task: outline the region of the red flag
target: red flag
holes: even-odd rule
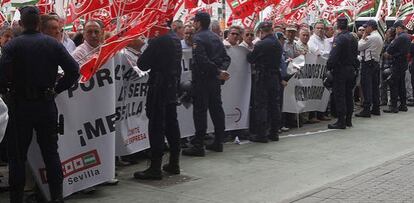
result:
[[[107,31],[113,31],[109,28],[111,28],[110,24],[113,19],[111,15],[110,8],[109,6],[102,8],[91,12],[85,15],[85,21],[92,20],[98,20],[102,22],[104,26]]]
[[[1,3],[0,7],[1,5],[1,7],[6,4],[11,2],[11,0],[2,0]]]
[[[251,13],[253,14],[249,16],[243,19],[242,18],[242,23],[245,28],[249,28],[253,29],[258,21],[259,19],[259,13],[255,12],[253,13]]]
[[[185,0],[184,7],[185,9],[189,9],[196,8],[198,4],[198,0]]]
[[[121,16],[134,12],[140,12],[144,10],[142,9],[149,8],[159,8],[158,6],[161,2],[163,0],[127,0],[129,1],[123,0],[113,0],[111,6],[111,12],[112,16]]]
[[[7,22],[7,19],[6,18],[0,10],[0,27],[4,25],[5,22]]]
[[[53,2],[49,0],[39,0],[37,4],[36,5],[39,9],[41,14],[47,14],[53,12],[54,12],[54,2]]]
[[[209,4],[215,3],[219,1],[217,0],[202,0],[202,2],[208,5]]]
[[[66,19],[67,24],[68,24],[72,23],[75,19],[93,11],[103,8],[109,5],[109,0],[71,0],[71,2],[69,5],[69,9],[67,9],[69,13],[67,15],[67,21]]]
[[[142,15],[138,17],[138,20],[134,23],[130,24],[119,33],[107,39],[103,45],[100,48],[99,52],[92,57],[91,59],[81,66],[80,72],[82,76],[81,78],[81,82],[85,82],[89,80],[104,63],[105,63],[119,51],[125,47],[132,41],[138,37],[142,35],[149,37],[156,35],[166,34],[164,33],[169,30],[159,25],[165,24],[166,15],[167,17],[171,13],[166,13],[156,9],[146,9]]]
[[[412,14],[407,15],[404,20],[403,23],[406,27],[407,29],[412,30],[414,29],[414,13],[410,13]]]

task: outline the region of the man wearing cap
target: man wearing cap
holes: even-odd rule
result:
[[[364,25],[365,31],[362,36],[358,43],[358,51],[362,52],[363,57],[362,61],[361,70],[361,86],[363,93],[364,98],[363,105],[363,110],[354,116],[361,117],[371,117],[371,115],[380,115],[380,92],[379,88],[380,80],[380,65],[381,53],[384,43],[381,36],[377,30],[377,22],[374,20],[370,20]]]
[[[255,44],[253,51],[246,56],[249,63],[253,64],[257,72],[256,74],[258,78],[256,81],[253,99],[253,107],[254,115],[257,115],[254,122],[257,124],[256,131],[257,135],[251,137],[251,141],[263,143],[267,143],[269,139],[272,141],[279,141],[278,131],[280,127],[281,121],[280,96],[281,77],[280,70],[281,60],[283,48],[273,33],[272,28],[272,23],[268,22],[262,22],[258,28],[260,32],[261,40]],[[268,135],[267,133],[268,119],[270,116],[270,130]]]
[[[355,85],[355,70],[357,62],[358,49],[358,45],[357,41],[348,30],[348,20],[344,17],[340,17],[337,21],[338,34],[335,39],[333,45],[327,64],[327,69],[331,71],[334,78],[333,83],[333,93],[338,119],[336,123],[327,125],[329,129],[344,129],[352,126],[353,102],[353,89]]]
[[[12,134],[8,139],[10,202],[23,202],[23,194],[25,182],[25,163],[29,146],[31,142],[33,130],[36,130],[37,140],[45,165],[50,194],[52,202],[63,202],[62,191],[62,186],[63,176],[61,163],[57,149],[58,149],[57,120],[58,115],[55,100],[55,96],[71,87],[77,80],[79,76],[79,67],[75,60],[71,57],[63,45],[53,38],[39,33],[38,29],[40,20],[39,11],[36,7],[28,6],[20,9],[21,19],[18,23],[23,27],[24,31],[20,36],[13,39],[4,47],[2,56],[0,59],[0,86],[3,88],[9,88],[8,95],[8,104],[10,117],[7,130]],[[56,82],[58,66],[62,68],[64,72],[64,76]]]
[[[287,40],[283,46],[283,50],[284,50],[288,59],[292,59],[297,57],[300,55],[299,51],[296,46],[295,40],[297,29],[295,25],[293,24],[288,26],[287,26],[285,35],[287,39]]]
[[[402,21],[396,21],[393,26],[396,30],[396,34],[397,36],[391,43],[388,47],[384,55],[389,58],[393,60],[391,67],[392,74],[390,84],[390,90],[391,104],[388,109],[383,110],[386,113],[397,113],[400,111],[408,111],[406,103],[406,97],[405,74],[408,68],[407,56],[409,52],[411,42],[410,37],[405,31],[405,27]],[[400,105],[398,107],[398,100],[400,101]]]
[[[189,156],[205,156],[204,143],[203,143],[207,128],[207,110],[208,110],[214,125],[214,131],[215,135],[214,142],[205,148],[217,152],[223,152],[223,141],[225,126],[225,117],[221,97],[221,86],[230,76],[226,70],[229,67],[231,60],[227,54],[223,44],[218,35],[209,30],[210,20],[210,15],[205,12],[198,12],[195,16],[193,25],[197,31],[193,39],[193,59],[191,65],[192,69],[193,115],[195,130],[195,135],[192,141],[193,147],[183,150],[182,154]]]

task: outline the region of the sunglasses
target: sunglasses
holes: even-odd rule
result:
[[[247,36],[252,36],[253,38],[254,34],[252,33],[248,33],[244,35]]]
[[[240,34],[238,33],[231,33],[229,34],[238,36]]]
[[[362,32],[366,30],[364,29],[359,29],[361,30],[357,30]]]

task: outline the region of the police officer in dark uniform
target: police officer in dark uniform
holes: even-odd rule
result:
[[[256,77],[257,77],[254,90],[254,102],[253,111],[255,116],[256,130],[257,135],[250,138],[250,140],[256,142],[267,143],[269,138],[272,141],[279,141],[278,131],[280,127],[281,121],[280,97],[281,85],[280,60],[282,55],[283,49],[278,40],[273,33],[272,28],[272,23],[268,22],[261,22],[258,29],[261,33],[261,41],[257,42],[252,52],[247,55],[247,59],[249,63],[254,64],[254,68],[256,69]],[[268,121],[270,118],[270,130],[268,135],[267,133]]]
[[[180,83],[181,69],[182,50],[180,38],[172,31],[167,34],[151,40],[148,46],[138,60],[137,64],[140,69],[145,71],[151,69],[148,82],[149,87],[146,104],[146,113],[149,120],[148,126],[151,155],[151,165],[147,170],[134,173],[134,177],[138,179],[149,179],[158,180],[162,179],[161,167],[165,141],[164,134],[167,139],[170,150],[170,154],[169,163],[163,166],[163,170],[172,174],[180,174],[179,164],[180,146],[180,132],[177,117],[177,101],[178,87]]]
[[[25,163],[29,146],[31,142],[33,130],[36,131],[37,139],[46,168],[48,183],[52,202],[63,202],[62,191],[63,176],[61,163],[58,152],[57,118],[58,114],[54,98],[58,94],[71,87],[79,77],[79,66],[66,50],[64,46],[54,38],[39,33],[38,29],[39,21],[39,11],[35,6],[21,7],[21,18],[19,22],[25,31],[20,36],[15,38],[4,47],[2,56],[0,60],[0,86],[7,89],[9,113],[10,117],[7,130],[8,142],[10,198],[11,202],[23,202],[23,191],[25,183]],[[64,76],[56,82],[58,66],[64,70]]]
[[[385,57],[392,58],[393,61],[391,67],[391,71],[392,73],[390,81],[390,90],[391,104],[388,109],[383,110],[383,112],[388,113],[397,113],[400,111],[408,111],[406,102],[407,98],[406,94],[405,77],[406,72],[408,68],[407,56],[409,52],[411,42],[410,37],[405,31],[405,27],[402,21],[396,21],[393,26],[396,30],[397,37],[391,42],[386,51]],[[397,105],[399,99],[400,103],[399,108]]]
[[[215,138],[212,144],[206,146],[206,149],[218,152],[223,152],[223,140],[225,128],[225,117],[222,105],[221,94],[221,86],[230,76],[226,71],[230,64],[231,60],[227,54],[223,44],[218,35],[212,32],[208,29],[210,24],[210,14],[203,12],[199,12],[195,16],[193,25],[197,31],[193,38],[193,60],[191,65],[192,73],[193,110],[193,116],[195,128],[195,137],[191,140],[193,147],[183,150],[183,155],[192,156],[205,156],[204,144],[203,143],[207,128],[207,111],[208,109],[214,125]]]
[[[327,125],[329,129],[344,129],[352,126],[352,117],[354,105],[353,102],[353,89],[355,85],[355,71],[357,67],[358,43],[348,30],[348,20],[344,17],[337,18],[337,26],[339,33],[335,38],[331,52],[327,63],[327,67],[331,72],[333,76],[333,93],[338,119],[336,123]]]

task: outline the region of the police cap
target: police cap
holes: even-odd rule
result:
[[[370,20],[366,22],[363,26],[364,28],[369,27],[371,27],[375,29],[377,28],[377,22],[374,20]]]
[[[337,21],[337,27],[342,29],[347,27],[348,25],[348,19],[346,17],[342,16],[338,18]]]
[[[201,12],[198,12],[195,14],[194,21],[203,22],[210,21],[210,15],[208,13],[200,11]]]
[[[272,23],[267,21],[263,21],[265,22],[261,22],[258,27],[258,30],[262,30],[268,28],[272,29]]]
[[[404,24],[402,20],[397,20],[399,21],[396,21],[393,25],[394,28],[399,28],[397,27],[405,28]]]
[[[40,13],[39,9],[35,6],[24,6],[19,9],[21,17],[21,19],[23,19],[27,17],[27,16],[40,15]]]

